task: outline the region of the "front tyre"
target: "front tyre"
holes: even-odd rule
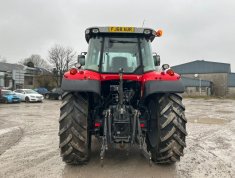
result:
[[[183,151],[186,146],[185,138],[187,134],[186,129],[186,123],[187,121],[184,114],[185,108],[182,102],[182,97],[177,94],[165,94],[161,95],[156,95],[149,100],[148,105],[149,114],[151,131],[147,136],[147,142],[148,148],[151,153],[153,161],[157,163],[173,163],[180,160],[180,157],[183,156]]]
[[[57,99],[58,100],[62,100],[62,96],[60,94]]]
[[[50,98],[48,93],[47,95],[46,93],[45,98],[48,99]]]
[[[25,100],[26,103],[29,103],[30,101],[29,97],[26,97]]]
[[[88,116],[89,109],[88,95],[85,93],[79,93],[65,92],[62,96],[62,105],[60,109],[59,129],[60,145],[61,154],[63,161],[69,164],[84,164],[89,161],[91,144],[91,135],[89,131]]]
[[[7,104],[9,103],[7,98],[4,98],[4,103]]]

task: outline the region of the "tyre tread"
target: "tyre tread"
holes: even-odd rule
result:
[[[180,160],[180,157],[184,155],[182,150],[186,147],[185,138],[187,135],[186,126],[187,120],[185,117],[184,110],[185,112],[185,107],[182,102],[182,98],[181,96],[177,94],[172,93],[170,94],[164,94],[160,96],[156,95],[153,99],[156,103],[156,110],[158,106],[159,107],[160,131],[160,142],[158,146],[154,148],[150,146],[150,150],[152,154],[153,161],[156,163],[164,164],[169,163],[173,163]]]
[[[61,111],[59,120],[60,126],[59,134],[60,138],[60,142],[59,146],[61,151],[61,155],[65,163],[70,164],[85,164],[89,161],[90,153],[88,130],[88,106],[88,100],[86,94],[67,92],[62,93],[62,100]]]

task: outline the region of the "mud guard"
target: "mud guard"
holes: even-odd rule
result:
[[[72,80],[62,79],[62,83],[61,87],[63,91],[71,91],[88,92],[93,92],[99,95],[100,95],[100,90],[101,92],[100,85],[100,81],[96,80]]]
[[[154,80],[150,80],[152,81],[147,81],[145,82],[144,91],[144,98],[146,98],[152,94],[159,93],[183,93],[184,91],[184,86],[181,80],[171,81],[166,81]]]

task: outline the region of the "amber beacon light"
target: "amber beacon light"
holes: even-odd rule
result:
[[[157,37],[161,37],[163,34],[163,30],[160,29],[156,31],[156,35]]]

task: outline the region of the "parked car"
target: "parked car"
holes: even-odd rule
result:
[[[61,88],[55,88],[53,89],[47,93],[45,94],[45,98],[48,99],[55,99],[60,100],[61,98],[62,92],[63,92]]]
[[[46,95],[49,91],[45,88],[39,87],[41,88],[37,88],[33,90],[37,92],[40,94],[44,95],[45,97],[45,93]]]
[[[0,98],[0,102],[7,103],[20,103],[21,100],[20,99],[13,91],[9,90],[1,90]]]
[[[20,97],[21,101],[30,102],[42,102],[44,98],[43,95],[42,95],[31,89],[18,89],[13,92],[17,93],[15,94]]]

